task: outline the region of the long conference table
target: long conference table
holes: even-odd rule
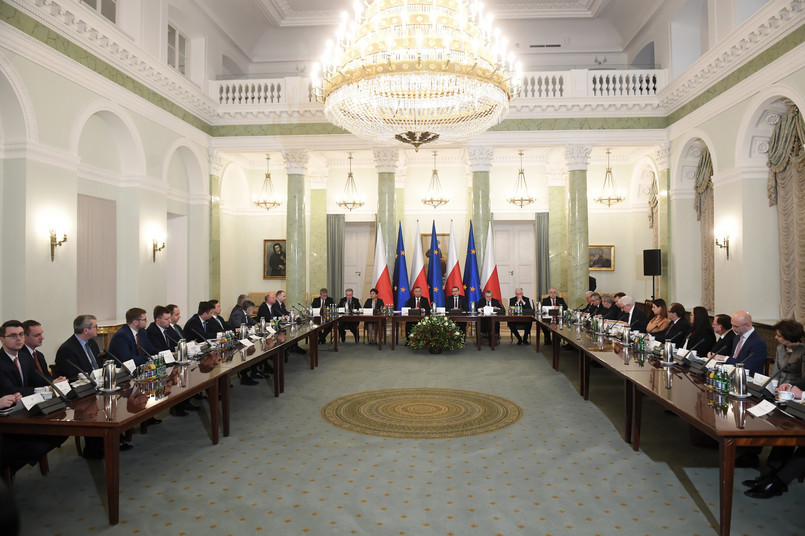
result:
[[[805,422],[785,415],[776,410],[764,416],[755,418],[746,411],[759,402],[755,399],[739,398],[715,393],[707,387],[699,377],[678,366],[664,366],[653,358],[589,333],[575,326],[560,327],[537,319],[538,324],[550,330],[553,336],[553,366],[558,370],[561,357],[560,340],[575,352],[566,354],[579,359],[579,393],[586,401],[589,397],[590,371],[593,362],[624,380],[625,420],[624,440],[630,443],[635,451],[639,450],[643,398],[648,398],[660,404],[718,442],[719,448],[719,534],[726,536],[730,534],[735,455],[737,447],[760,446],[805,446]]]

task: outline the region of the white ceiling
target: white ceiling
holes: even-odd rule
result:
[[[520,56],[540,54],[619,54],[657,12],[663,0],[543,0],[515,3],[505,0],[486,0],[487,9],[495,15],[496,23],[506,34]],[[333,33],[341,11],[351,11],[353,0],[190,0],[201,12],[205,13],[253,63],[285,61],[306,63],[317,60],[324,42]],[[559,48],[531,48],[531,45],[541,45],[558,44]],[[528,66],[527,57],[523,63]]]

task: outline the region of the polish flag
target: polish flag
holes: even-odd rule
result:
[[[451,293],[454,286],[459,287],[460,295],[464,295],[464,289],[459,264],[457,249],[454,236],[453,224],[451,220],[450,233],[448,251],[448,256],[446,272],[447,273],[445,287],[444,285],[445,296],[449,296]]]
[[[381,224],[377,223],[377,233],[376,248],[374,260],[374,268],[373,275],[374,287],[378,292],[378,297],[382,300],[384,304],[393,304],[394,302],[386,255],[382,233]]]
[[[491,290],[495,299],[502,300],[497,267],[494,258],[494,252],[492,226],[490,221],[486,245],[486,250],[484,258],[484,262],[481,275],[481,284],[484,291]]]
[[[418,286],[423,290],[423,296],[428,296],[428,287],[427,274],[424,265],[424,256],[421,243],[421,235],[418,222],[417,221],[412,269],[409,277],[411,292],[413,296],[413,289]]]

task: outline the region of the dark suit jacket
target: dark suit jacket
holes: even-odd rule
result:
[[[314,298],[311,303],[311,308],[320,308],[328,306],[334,305],[335,303],[332,297],[328,296],[324,301],[323,305],[320,297]]]
[[[290,312],[282,302],[276,301],[271,308],[271,312],[272,318],[277,317],[286,316],[290,314]]]
[[[644,311],[636,303],[633,307],[630,328],[632,330],[637,330],[645,334],[648,322],[648,319]],[[618,319],[625,322],[629,320],[629,314],[622,310],[621,316]]]
[[[165,337],[155,322],[152,322],[146,330],[150,343],[157,352],[167,350],[173,351],[176,346],[176,342],[171,336],[172,329],[169,326],[165,331]]]
[[[459,303],[458,309],[465,313],[468,309],[468,304],[466,296],[458,295]],[[456,309],[454,306],[454,297],[452,295],[445,297],[445,306],[447,311]]]
[[[19,371],[13,361],[13,358],[6,353],[4,349],[0,349],[0,396],[17,393],[18,392],[23,396],[34,394],[35,388],[50,385],[34,371],[36,367],[31,356],[27,351],[18,353],[18,359],[24,380],[20,378]]]
[[[687,349],[690,350],[695,349],[698,356],[706,356],[712,349],[715,343],[715,334],[710,326],[705,326],[704,329],[701,329],[691,334],[687,339]],[[685,339],[682,339],[681,345],[685,343]]]
[[[524,300],[523,309],[526,310],[532,310],[532,304],[531,300],[527,297],[523,295],[523,302]],[[509,299],[509,306],[512,307],[516,304],[517,300],[516,296]]]
[[[217,328],[208,321],[206,331],[203,326],[202,321],[197,313],[187,321],[183,329],[187,340],[193,340],[197,342],[204,342],[208,339],[212,339],[216,337],[217,333]]]
[[[564,308],[564,309],[568,309],[567,303],[565,301],[562,297],[557,296],[556,301],[556,306],[560,306]],[[541,306],[548,306],[548,307],[552,306],[551,299],[550,297],[546,297],[541,300]]]
[[[58,348],[55,359],[55,367],[58,375],[73,379],[77,377],[78,371],[68,363],[72,363],[80,368],[83,372],[91,372],[92,366],[77,336],[72,335]],[[90,339],[87,343],[89,348],[96,360],[99,367],[102,364],[101,353],[99,348],[94,339]]]
[[[492,297],[491,302],[492,306],[496,308],[496,310],[503,310],[503,304],[498,300]],[[487,303],[486,299],[483,298],[476,302],[476,309],[480,312]]]
[[[617,320],[619,317],[622,311],[613,303],[608,309],[602,305],[599,309],[599,313],[602,317],[603,320]]]
[[[253,318],[249,317],[246,312],[242,307],[236,305],[233,309],[230,315],[228,322],[230,329],[239,329],[242,324],[246,324],[248,328],[248,326],[252,326],[256,324]]]
[[[376,309],[384,307],[384,303],[382,299],[378,298],[376,298],[376,303],[374,307],[372,305],[372,299],[370,298],[365,301],[363,308],[368,309]]]
[[[359,299],[353,296],[353,297],[349,302],[350,307],[352,312],[354,313],[361,308]],[[339,308],[343,307],[346,308],[347,304],[347,297],[342,297],[339,301],[337,307]]]
[[[34,364],[36,367],[36,362],[38,362],[42,372],[49,378],[53,379],[50,374],[48,365],[45,358],[43,354],[37,350],[33,350],[35,355],[31,355],[28,347],[24,345],[21,351],[35,360]]]
[[[730,358],[725,361],[726,364],[734,364],[743,362],[745,369],[752,374],[759,373],[763,374],[765,370],[765,365],[768,358],[768,352],[766,343],[757,331],[753,331],[747,338],[742,347],[738,356],[734,355],[738,342],[741,339],[736,335],[734,339]]]
[[[258,307],[257,319],[258,321],[265,317],[266,321],[270,321],[273,317],[272,310],[265,301]]]
[[[215,332],[222,332],[226,331],[230,329],[229,324],[220,316],[212,316],[208,324],[211,323],[213,327]],[[208,328],[209,331],[209,325]]]
[[[420,299],[420,309],[424,309],[426,315],[430,313],[430,304],[428,299],[426,296],[422,296],[418,299]],[[411,296],[405,303],[405,307],[411,308],[415,308],[416,300],[415,296]]]
[[[669,341],[675,343],[679,349],[684,343],[685,339],[690,331],[690,324],[683,316],[674,323],[669,325],[665,331],[655,334],[656,341],[664,342]],[[700,351],[697,347],[697,354]]]
[[[733,346],[733,342],[735,335],[734,331],[730,330],[719,340],[717,340],[711,350],[714,354],[719,355],[727,356],[731,354]]]
[[[154,355],[158,352],[150,342],[146,329],[139,330],[139,343],[145,355],[140,355],[139,349],[136,341],[131,329],[128,325],[123,325],[113,336],[110,342],[109,348],[109,352],[118,358],[122,363],[132,359],[136,365],[143,364],[147,362],[149,356]]]
[[[171,339],[176,343],[181,339],[185,339],[185,335],[181,327],[177,324],[171,324],[171,329],[168,330],[168,334]]]

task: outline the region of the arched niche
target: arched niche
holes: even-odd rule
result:
[[[788,86],[776,85],[766,89],[754,97],[750,103],[748,109],[741,122],[736,140],[736,165],[743,168],[752,167],[765,167],[768,156],[769,141],[775,125],[779,122],[781,116],[786,113],[788,104],[792,104],[798,107],[802,113],[805,108],[805,99],[797,92]]]
[[[5,57],[0,54],[0,143],[7,144],[38,141],[38,135],[35,112],[32,104],[29,99],[22,80]]]
[[[250,208],[250,191],[246,173],[244,169],[236,164],[228,164],[224,170],[221,181],[221,207],[225,210],[245,210]]]
[[[82,164],[93,166],[127,176],[143,176],[145,172],[145,153],[139,134],[133,122],[125,110],[107,102],[101,102],[90,105],[77,118],[71,136],[71,151],[81,159]]]
[[[162,181],[166,184],[169,194],[175,197],[188,198],[192,196],[202,196],[207,194],[205,175],[201,163],[201,158],[191,145],[184,140],[178,140],[167,150],[163,166]]]

